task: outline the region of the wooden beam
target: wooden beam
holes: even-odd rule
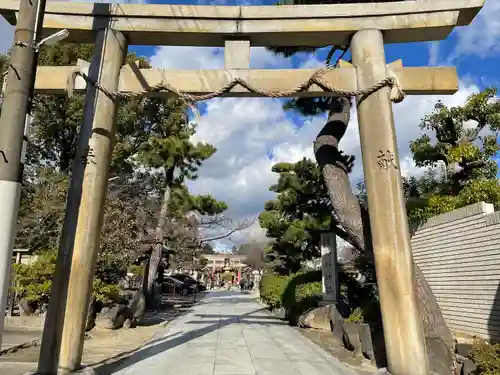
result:
[[[208,6],[137,4],[72,3],[53,1],[48,2],[44,19],[44,36],[65,28],[71,32],[68,41],[92,44],[96,30],[108,26],[124,33],[131,44],[209,46],[223,46],[226,39],[237,36],[247,38],[253,46],[321,46],[335,44],[348,44],[350,38],[357,30],[371,28],[383,30],[385,43],[443,40],[455,27],[469,24],[484,4],[485,0],[421,0],[383,3],[263,6]],[[19,7],[19,0],[0,0],[0,13],[12,24]]]
[[[228,83],[234,78],[229,70],[183,70],[161,69],[138,69],[126,64],[122,69],[120,76],[119,91],[124,92],[138,92],[163,82],[167,82],[179,90],[194,94],[204,94],[216,91]],[[400,67],[396,66],[391,69],[398,78],[405,93],[412,95],[443,95],[452,94],[458,91],[458,79],[455,67]],[[307,80],[316,70],[312,69],[286,69],[276,70],[272,69],[258,70],[238,70],[238,76],[244,79],[252,85],[271,91],[283,91],[294,87]],[[74,67],[70,66],[52,67],[43,67],[38,67],[35,85],[35,92],[42,94],[64,94],[68,79]],[[356,72],[354,67],[342,67],[331,70],[322,77],[336,88],[344,90],[353,91],[357,89]],[[334,95],[314,85],[306,92],[299,93],[294,96],[308,97],[327,96]],[[259,97],[260,95],[249,92],[245,89],[238,86],[225,96],[230,97]],[[86,85],[82,78],[76,79],[74,90],[80,92],[85,91]],[[150,93],[151,96],[163,96],[167,93]],[[84,63],[78,64],[84,68]]]

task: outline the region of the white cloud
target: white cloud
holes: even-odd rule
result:
[[[438,41],[428,42],[429,54],[429,58],[428,65],[433,66],[437,65],[439,60],[439,50],[440,46]]]
[[[189,184],[194,193],[209,193],[228,203],[230,207],[230,215],[238,218],[255,214],[262,210],[265,201],[273,198],[274,194],[268,190],[270,185],[276,182],[277,175],[271,171],[272,165],[278,162],[295,162],[304,157],[313,157],[312,143],[324,122],[324,116],[306,119],[303,125],[300,129],[286,116],[282,108],[282,102],[278,100],[255,98],[225,98],[206,101],[206,113],[200,119],[196,138],[214,144],[219,151],[201,167],[199,179]],[[436,101],[440,98],[446,105],[461,105],[470,93],[478,91],[478,88],[469,82],[461,85],[461,90],[453,96],[409,96],[402,103],[394,106],[395,119],[402,174],[407,175],[419,174],[423,171],[414,166],[409,150],[409,142],[417,137],[421,132],[418,126],[422,117],[431,111]],[[161,47],[151,61],[154,66],[177,68],[200,68],[223,68],[223,55],[220,50],[183,47]],[[362,166],[356,113],[351,115],[351,123],[340,145],[344,151],[356,156],[356,162],[350,178],[354,184],[362,178]],[[252,49],[252,67],[283,67],[283,59],[275,56],[262,49]],[[232,236],[232,241],[241,242],[255,238],[262,238],[263,233],[255,223],[251,229]],[[301,66],[313,67],[321,64],[313,57]],[[218,247],[232,247],[231,242],[219,240]]]
[[[154,55],[150,59],[151,64],[155,67],[161,68],[180,69],[223,69],[224,63],[223,48],[199,47],[171,46],[163,46],[157,48]],[[267,51],[264,47],[255,47],[251,48],[250,59],[250,64],[251,68],[288,68],[292,66],[290,60],[279,56],[275,56]]]
[[[467,54],[472,55],[476,55],[483,58],[488,56],[500,54],[500,0],[487,0],[483,8],[469,26],[457,29],[456,33],[458,41],[455,49],[449,58],[449,61],[453,61],[461,55]]]

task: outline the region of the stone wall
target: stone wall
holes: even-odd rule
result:
[[[45,321],[45,313],[44,315],[32,316],[23,316],[25,317],[17,316],[5,316],[4,323],[5,329],[14,329],[37,330],[43,330],[44,325]]]
[[[500,341],[500,212],[494,212],[493,204],[479,203],[434,217],[414,229],[412,244],[414,260],[419,265],[435,295],[450,329],[457,335],[476,336],[489,340]]]

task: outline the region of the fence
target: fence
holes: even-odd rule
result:
[[[196,288],[187,288],[179,286],[175,284],[167,283],[163,283],[162,288],[162,300],[165,302],[186,302],[195,303],[197,298],[197,292]]]
[[[481,202],[447,213],[432,218],[417,228],[412,238],[412,247],[414,260],[421,269],[434,293],[450,329],[456,333],[480,337],[487,340],[500,341],[500,212],[494,212],[493,205]]]

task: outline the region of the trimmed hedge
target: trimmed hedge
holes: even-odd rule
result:
[[[288,314],[288,318],[291,324],[296,325],[301,315],[306,311],[312,308],[316,308],[322,300],[323,296],[322,289],[322,282],[309,282],[311,283],[303,284],[299,285],[295,290],[295,298],[287,308]]]
[[[261,280],[260,287],[260,292],[261,300],[272,310],[283,308],[287,311],[287,317],[291,324],[296,324],[301,314],[305,311],[311,308],[317,307],[322,299],[321,271],[311,271],[309,272],[301,272],[287,276],[269,275],[264,275]]]
[[[260,297],[263,302],[272,310],[280,309],[282,306],[281,297],[284,292],[288,282],[288,276],[268,275],[270,274],[262,276],[259,287],[260,291]]]
[[[323,295],[321,282],[322,276],[321,270],[315,271],[299,272],[295,274],[284,276],[269,274],[262,277],[260,285],[260,294],[262,302],[266,304],[271,310],[285,309],[287,317],[291,324],[296,324],[300,315],[308,309],[318,307]],[[376,292],[372,285],[362,285],[349,275],[339,272],[339,280],[341,287],[340,303],[347,307],[350,315],[348,320],[354,322],[377,323],[381,322],[380,307],[376,296]]]

